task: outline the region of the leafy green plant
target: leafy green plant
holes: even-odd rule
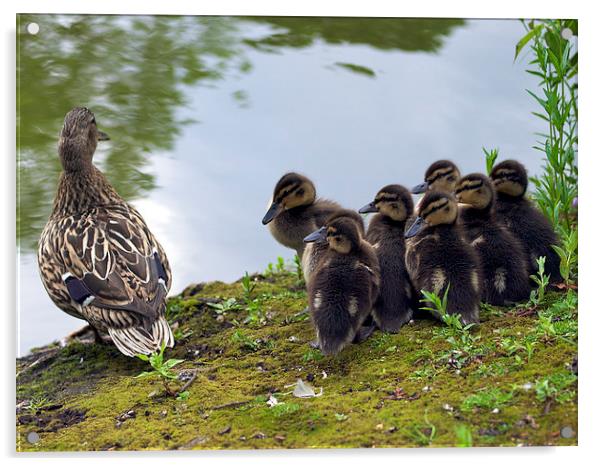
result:
[[[286,270],[286,264],[284,258],[280,256],[278,256],[277,259],[276,267],[276,271],[279,273],[284,273]]]
[[[37,411],[42,409],[49,405],[50,405],[50,400],[45,397],[41,396],[37,396],[30,399],[27,405],[27,410],[33,412],[37,412]]]
[[[267,322],[266,318],[266,314],[262,307],[261,299],[255,299],[249,303],[246,307],[248,313],[246,319],[245,317],[244,323],[255,325],[263,325]]]
[[[425,290],[420,290],[423,297],[420,302],[425,304],[425,306],[420,308],[421,310],[425,310],[440,316],[442,318],[447,315],[447,308],[448,296],[450,285],[449,283],[443,295],[443,298],[440,297],[438,293],[432,292]]]
[[[472,433],[469,427],[463,424],[455,427],[456,439],[456,447],[472,447],[473,444]]]
[[[241,330],[236,330],[231,337],[231,341],[238,344],[242,348],[247,349],[253,351],[257,351],[260,346],[259,342],[251,338],[247,335]]]
[[[527,29],[525,36],[517,43],[515,59],[527,44],[531,44],[531,49],[535,58],[529,63],[534,66],[526,71],[540,78],[541,95],[537,95],[534,91],[527,91],[541,107],[542,111],[533,113],[547,123],[547,133],[538,135],[543,138],[534,148],[544,153],[546,162],[543,174],[539,177],[532,179],[536,188],[534,196],[541,209],[556,227],[568,232],[576,221],[572,213],[573,201],[577,195],[577,162],[576,158],[578,141],[577,132],[578,111],[577,106],[577,53],[569,36],[577,34],[577,22],[573,20],[541,20],[524,23]]]
[[[153,370],[140,373],[135,377],[138,378],[156,376],[167,379],[177,379],[177,374],[171,369],[185,360],[180,359],[172,359],[164,360],[165,344],[162,344],[161,349],[157,352],[150,355],[138,354],[137,357],[142,360],[149,363]]]
[[[240,310],[240,305],[235,298],[228,298],[227,300],[217,303],[207,303],[207,305],[215,311],[219,315],[225,315],[229,311],[233,311]]]
[[[282,402],[284,403],[279,403],[270,408],[270,412],[277,417],[282,417],[296,412],[300,409],[300,405],[296,403],[286,403]]]
[[[417,444],[421,446],[426,446],[430,445],[433,441],[436,435],[436,429],[435,425],[430,422],[427,416],[428,412],[427,408],[424,415],[424,424],[415,424],[406,429],[407,436],[411,439]]]
[[[494,165],[498,157],[499,153],[499,149],[497,148],[492,149],[488,151],[484,146],[482,149],[486,157],[486,175],[490,175]]]
[[[491,389],[485,390],[468,396],[463,402],[461,408],[464,411],[469,411],[475,408],[480,408],[490,410],[501,407],[506,404],[512,399],[514,395],[513,391],[506,392],[496,387]]]
[[[252,279],[247,271],[245,271],[245,275],[242,277],[241,284],[243,291],[243,299],[246,304],[251,300],[251,296],[256,286],[256,284]]]
[[[174,392],[169,387],[168,382],[171,380],[177,379],[178,375],[171,369],[185,361],[181,359],[164,359],[165,344],[162,345],[159,351],[148,355],[141,354],[135,355],[141,360],[149,363],[152,369],[151,371],[145,371],[137,375],[136,378],[158,377],[162,380],[167,393],[173,396]]]
[[[541,402],[545,402],[551,400],[555,401],[561,404],[571,400],[576,396],[575,385],[577,380],[577,376],[570,372],[562,371],[545,378],[537,380],[535,384],[535,392],[537,400]]]
[[[318,361],[324,358],[322,352],[317,349],[312,348],[308,348],[304,353],[301,359],[305,362]]]
[[[537,273],[529,276],[537,285],[537,290],[532,290],[529,301],[529,304],[536,306],[542,303],[545,296],[546,289],[549,283],[549,275],[545,275],[545,263],[546,259],[545,256],[542,256],[537,259],[538,269]]]
[[[175,340],[177,341],[181,341],[191,336],[194,332],[188,329],[183,329],[179,327],[173,331],[173,335]]]
[[[295,255],[293,259],[293,261],[295,268],[297,279],[301,282],[305,281],[304,280],[304,275],[301,260],[299,256]]]
[[[275,274],[275,271],[273,263],[269,262],[264,272],[264,275],[269,277]]]
[[[575,279],[577,275],[577,270],[578,258],[577,254],[578,244],[578,237],[577,228],[570,230],[561,230],[562,242],[561,246],[552,245],[552,247],[558,255],[560,259],[560,273],[567,287],[575,283]]]
[[[349,416],[343,413],[335,413],[335,418],[338,422],[342,422],[348,420]]]

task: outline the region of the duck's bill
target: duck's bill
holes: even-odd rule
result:
[[[316,242],[321,243],[326,241],[327,234],[327,230],[325,226],[324,226],[310,234],[304,238],[304,242],[309,243]]]
[[[378,212],[378,210],[374,202],[371,202],[358,210],[358,212],[362,214],[369,213],[374,213]]]
[[[417,217],[414,222],[406,232],[405,235],[406,238],[410,238],[415,236],[421,231],[425,224],[425,220],[421,217]]]
[[[420,184],[413,187],[411,191],[413,195],[414,194],[421,194],[426,192],[428,188],[428,182],[424,182]]]
[[[266,213],[262,220],[262,224],[265,225],[269,223],[281,212],[282,208],[282,206],[278,203],[274,202],[270,207]]]
[[[106,141],[110,140],[110,138],[108,134],[102,131],[98,131],[98,141]]]

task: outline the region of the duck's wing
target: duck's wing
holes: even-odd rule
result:
[[[147,326],[152,324],[164,311],[164,305],[170,279],[164,253],[148,229],[144,221],[138,213],[125,204],[118,206],[114,206],[94,209],[84,214],[72,217],[69,227],[60,230],[60,254],[64,267],[62,278],[72,300],[84,308],[87,306],[104,310],[125,311],[123,312],[101,312],[102,319],[111,321],[103,323],[106,327],[132,325],[132,319]]]

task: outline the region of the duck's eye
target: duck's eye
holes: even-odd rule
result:
[[[305,191],[302,187],[301,189],[299,189],[296,193],[296,194],[298,197],[302,197],[304,195]]]
[[[445,211],[448,212],[450,211],[450,207],[448,205],[446,208],[445,206]]]
[[[456,177],[452,175],[447,177],[448,181],[453,182],[454,182],[456,178],[454,178]]]

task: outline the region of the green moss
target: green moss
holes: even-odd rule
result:
[[[469,442],[476,446],[511,445],[575,445],[576,438],[561,438],[560,431],[565,425],[577,429],[576,377],[569,370],[576,352],[576,294],[549,293],[539,314],[551,318],[548,326],[538,314],[485,306],[481,325],[470,331],[470,343],[457,354],[439,323],[419,319],[396,334],[375,333],[366,343],[349,347],[336,357],[325,357],[307,345],[315,336],[304,310],[306,296],[297,275],[285,272],[253,277],[255,287],[247,297],[240,282],[229,284],[217,282],[191,287],[168,303],[169,322],[187,330],[166,357],[185,359],[177,371],[199,371],[184,401],[166,395],[161,380],[133,377],[147,368],[142,361],[124,357],[109,346],[72,344],[65,348],[42,348],[51,356],[35,365],[36,355],[17,361],[18,450],[66,450],[202,448],[206,449],[437,446],[454,446]],[[292,396],[293,386],[299,377],[323,392],[319,397],[303,399]],[[232,297],[237,305],[222,313],[208,303],[222,303]],[[34,445],[24,440],[30,431],[40,432],[40,441]],[[279,402],[272,407],[267,404],[270,394]],[[43,418],[52,428],[39,428]],[[173,381],[172,389],[185,382]],[[525,346],[535,342],[529,354]]]

